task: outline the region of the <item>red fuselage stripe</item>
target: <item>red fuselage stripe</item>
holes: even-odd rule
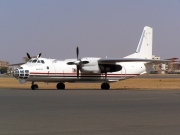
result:
[[[76,73],[55,73],[41,72],[30,72],[31,76],[33,74],[40,75],[38,74],[43,74],[50,75],[48,74],[55,75],[76,75]],[[126,75],[131,76],[136,76],[141,74],[108,74],[106,75],[118,76]],[[80,72],[80,75],[84,76],[88,75],[91,76],[104,75],[105,75],[104,73],[98,74],[81,74]]]

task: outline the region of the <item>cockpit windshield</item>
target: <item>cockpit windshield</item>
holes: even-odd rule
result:
[[[44,64],[45,63],[44,60],[34,59],[33,60],[29,60],[28,63],[40,63]]]
[[[36,60],[32,60],[32,63],[36,63],[38,61]]]

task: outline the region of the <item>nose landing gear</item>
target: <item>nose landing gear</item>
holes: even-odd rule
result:
[[[32,90],[34,90],[38,89],[38,85],[33,83],[35,82],[33,80],[31,87]]]
[[[37,84],[33,84],[32,86],[31,84],[31,89],[34,90],[38,89],[38,85]]]

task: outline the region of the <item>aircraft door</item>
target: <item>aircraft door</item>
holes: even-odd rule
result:
[[[53,60],[52,66],[54,75],[56,75],[60,77],[64,77],[64,71],[65,73],[63,66],[64,68],[63,63],[60,62],[55,60],[54,62]]]
[[[47,64],[45,68],[48,75],[54,74],[55,72],[54,64],[52,63],[48,63],[50,64]]]
[[[49,66],[46,66],[47,72],[49,76]]]

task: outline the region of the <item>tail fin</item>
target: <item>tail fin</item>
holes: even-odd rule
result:
[[[135,53],[134,53],[130,55],[125,57],[126,58],[139,58],[152,59],[152,47],[153,33],[153,29],[151,27],[145,26],[140,39],[138,46]]]

